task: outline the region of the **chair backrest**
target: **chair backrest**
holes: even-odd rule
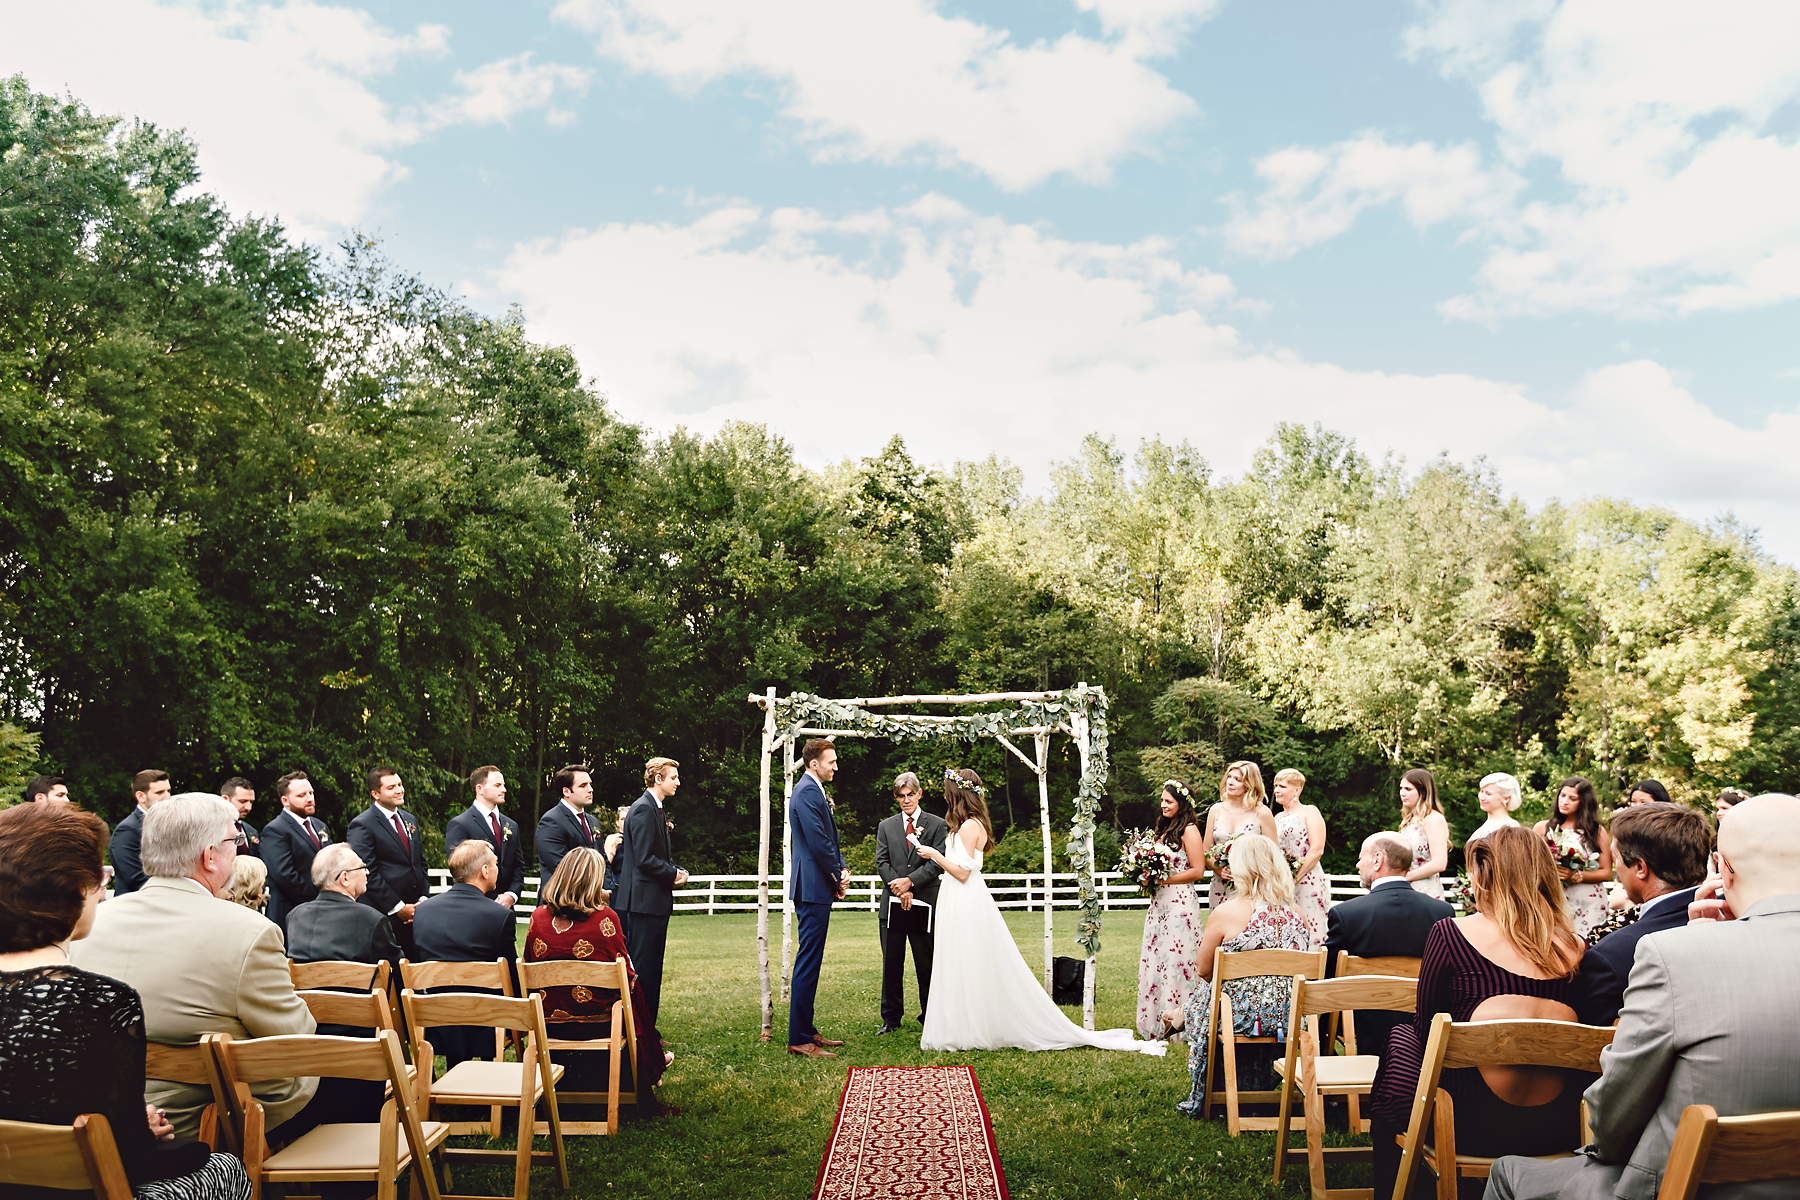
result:
[[[98,1113],[79,1116],[68,1126],[0,1121],[0,1184],[41,1187],[69,1191],[91,1191],[102,1200],[131,1200],[131,1188],[106,1118]]]
[[[1781,1180],[1800,1177],[1800,1111],[1720,1118],[1710,1105],[1690,1105],[1683,1111],[1659,1190],[1658,1200],[1693,1200],[1699,1185]]]
[[[293,985],[297,991],[327,988],[351,988],[370,991],[385,991],[388,985],[391,966],[384,960],[374,964],[341,960],[300,963],[290,959],[289,964]]]
[[[541,1001],[537,995],[517,998],[479,993],[454,992],[420,995],[408,988],[402,992],[403,1006],[417,1046],[428,1029],[445,1026],[482,1026],[537,1034],[541,1039],[546,1036]]]
[[[1321,979],[1325,973],[1326,951],[1322,949],[1305,951],[1274,949],[1235,952],[1217,951],[1213,981],[1214,986],[1229,980],[1257,976],[1303,976],[1308,979]]]
[[[1340,954],[1337,961],[1336,974],[1340,977],[1367,975],[1399,976],[1417,979],[1421,968],[1421,958],[1401,956],[1383,956],[1363,957],[1347,954]]]
[[[1518,1020],[1453,1023],[1444,1012],[1434,1018],[1430,1039],[1438,1040],[1440,1027],[1445,1030],[1441,1067],[1445,1069],[1487,1066],[1528,1066],[1557,1067],[1599,1074],[1601,1068],[1600,1051],[1610,1044],[1617,1029],[1546,1020]],[[1433,1055],[1428,1042],[1426,1058],[1429,1063]]]
[[[1363,1009],[1413,1012],[1416,1006],[1417,979],[1400,976],[1364,975],[1317,980],[1297,979],[1294,1000],[1296,1015],[1301,1018],[1334,1012]]]
[[[391,1009],[383,992],[341,992],[321,990],[304,990],[296,993],[306,1003],[317,1023],[399,1031],[393,1020]]]
[[[430,961],[414,962],[404,959],[399,962],[402,988],[420,992],[445,987],[471,987],[497,989],[502,996],[513,996],[512,978],[505,959],[497,958],[493,960],[470,962]]]
[[[147,1079],[165,1080],[208,1088],[215,1100],[201,1116],[200,1140],[213,1144],[222,1135],[222,1149],[237,1153],[241,1151],[234,1127],[226,1117],[229,1107],[225,1086],[211,1042],[226,1035],[208,1033],[203,1035],[199,1043],[181,1046],[150,1042],[146,1046],[145,1074]]]
[[[629,972],[625,959],[621,957],[611,961],[559,959],[534,962],[519,962],[521,986],[529,992],[538,992],[551,987],[582,986],[615,990],[624,995],[629,991]]]

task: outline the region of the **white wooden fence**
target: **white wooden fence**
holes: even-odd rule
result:
[[[713,914],[755,910],[757,906],[757,875],[695,875],[675,895],[674,912]],[[1000,908],[1042,912],[1046,895],[1042,874],[988,874],[983,877]],[[1104,911],[1146,908],[1150,902],[1116,872],[1097,872],[1094,877]],[[882,884],[877,875],[852,875],[848,895],[834,904],[836,910],[877,912]],[[1051,907],[1073,909],[1079,905],[1076,874],[1052,874]],[[1328,875],[1333,903],[1366,893],[1357,875]],[[537,901],[538,876],[526,876],[523,893],[516,906],[519,923],[527,924]],[[771,908],[781,908],[784,880],[778,875],[770,875]],[[450,887],[448,870],[433,869],[431,890],[434,894]],[[1202,908],[1207,904],[1208,894],[1205,885],[1195,885]]]

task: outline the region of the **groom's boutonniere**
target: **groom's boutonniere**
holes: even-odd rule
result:
[[[508,840],[514,837],[514,829],[507,826],[503,826],[502,835],[502,840]]]

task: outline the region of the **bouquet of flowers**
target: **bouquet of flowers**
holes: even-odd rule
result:
[[[1138,830],[1129,832],[1125,840],[1117,868],[1124,877],[1137,885],[1141,894],[1149,895],[1176,869],[1178,862],[1178,851],[1157,840],[1152,831]]]
[[[1452,878],[1445,878],[1442,882],[1444,900],[1452,905],[1459,913],[1465,914],[1474,913],[1475,907],[1472,892],[1472,881],[1465,871]]]
[[[1232,836],[1218,836],[1206,854],[1207,862],[1214,875],[1223,880],[1230,880],[1228,855]]]
[[[1589,854],[1578,832],[1557,827],[1546,829],[1545,838],[1557,866],[1563,869],[1576,872],[1590,869]]]

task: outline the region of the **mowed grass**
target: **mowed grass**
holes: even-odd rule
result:
[[[617,1138],[568,1137],[572,1195],[596,1198],[622,1196],[789,1198],[810,1196],[850,1066],[972,1064],[989,1107],[1010,1192],[1015,1198],[1166,1200],[1304,1195],[1305,1164],[1291,1168],[1281,1189],[1270,1183],[1274,1134],[1226,1135],[1223,1121],[1192,1121],[1174,1109],[1188,1091],[1185,1047],[1177,1043],[1166,1058],[1104,1051],[926,1053],[920,1050],[916,985],[908,964],[908,1022],[902,1031],[879,1037],[880,948],[873,914],[838,912],[833,916],[817,1006],[819,1028],[847,1042],[835,1059],[811,1061],[785,1050],[786,1006],[777,1000],[772,1041],[761,1043],[754,914],[676,917],[671,926],[659,1026],[677,1057],[658,1091],[681,1115],[651,1120],[626,1119]],[[1097,1026],[1134,1026],[1141,912],[1108,913],[1098,976]],[[1009,926],[1028,963],[1042,969],[1042,913],[1008,913]],[[510,1169],[460,1168],[455,1190],[503,1193],[510,1189]],[[1056,952],[1073,953],[1074,913],[1057,913]],[[558,1195],[551,1168],[533,1169],[532,1197]],[[779,913],[771,921],[771,962],[779,957]],[[1340,1170],[1332,1186],[1368,1185]],[[1064,1012],[1079,1023],[1078,1007]]]

